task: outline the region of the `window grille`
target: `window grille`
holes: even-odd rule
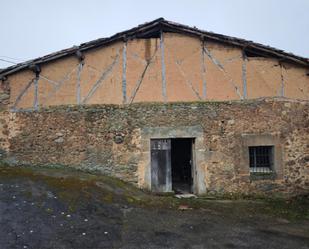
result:
[[[250,146],[249,149],[250,172],[267,173],[272,172],[273,166],[273,146]]]

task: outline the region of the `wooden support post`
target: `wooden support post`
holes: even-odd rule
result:
[[[101,75],[94,85],[92,87],[88,93],[84,98],[82,102],[82,104],[86,104],[87,102],[93,95],[99,87],[104,80],[109,76],[112,71],[114,67],[118,62],[119,58],[119,49],[117,53],[117,54],[114,60]]]
[[[150,62],[148,62],[145,67],[141,75],[137,81],[137,82],[135,86],[131,97],[129,101],[130,104],[133,103],[135,97],[141,85],[147,70],[150,64]]]
[[[242,54],[243,61],[242,64],[242,72],[243,88],[243,99],[247,99],[247,58],[245,54],[245,52],[243,49]]]
[[[162,82],[162,94],[164,102],[168,101],[167,100],[166,83],[166,72],[165,63],[164,44],[164,40],[163,31],[161,30],[160,38],[160,42],[161,58],[161,64]]]
[[[181,64],[177,62],[175,63],[179,71],[185,80],[186,84],[190,87],[193,92],[199,100],[203,100],[202,99],[199,94],[197,90],[194,87],[191,81],[188,79],[187,78],[184,71],[182,69],[180,65]]]
[[[17,107],[22,98],[25,94],[27,91],[31,86],[35,79],[33,79],[29,81],[26,86],[19,94],[16,99],[12,108],[12,111],[16,111],[17,109]]]
[[[34,110],[38,110],[39,105],[38,94],[38,84],[40,76],[41,69],[39,65],[35,65],[32,67],[34,74],[35,72],[35,78],[33,82],[34,84],[34,101],[33,106]]]
[[[65,82],[70,79],[71,75],[76,71],[79,66],[78,64],[77,67],[75,67],[68,73],[59,81],[55,81],[48,79],[44,76],[40,75],[40,77],[48,81],[49,82],[54,84],[54,88],[51,90],[46,98],[46,100],[49,100],[61,87],[64,83]]]
[[[38,86],[39,76],[35,76],[37,77],[34,79],[34,102],[33,106],[35,110],[38,110],[38,104],[39,106],[38,99]]]
[[[233,80],[228,74],[221,63],[213,56],[212,55],[209,50],[205,47],[203,49],[205,53],[214,64],[223,72],[228,79],[231,85],[232,85],[240,99],[244,99],[243,98],[240,92],[238,87],[234,82]]]
[[[125,40],[123,44],[122,62],[122,90],[123,100],[123,104],[126,104],[127,102],[127,98],[126,81],[126,74],[127,58],[127,43]]]
[[[76,101],[79,106],[81,103],[81,73],[83,68],[85,56],[84,55],[80,50],[77,50],[76,53],[76,57],[78,58],[79,62],[77,72],[77,76],[76,93]]]
[[[205,53],[204,48],[205,44],[204,37],[202,37],[202,41],[201,46],[202,44],[201,55],[201,68],[202,72],[203,88],[203,98],[205,101],[207,97],[207,93],[206,76],[206,72],[205,57]]]
[[[285,84],[283,72],[283,67],[281,63],[280,62],[281,77],[281,85],[280,96],[283,97],[285,96]]]
[[[76,92],[76,96],[77,104],[80,105],[81,103],[81,73],[83,66],[83,61],[80,61],[79,66],[78,64],[77,77],[77,81]]]
[[[147,71],[147,70],[155,57],[157,52],[157,46],[156,49],[154,53],[150,59],[146,62],[145,67],[141,75],[137,81],[132,94],[129,101],[129,104],[133,103],[135,97],[143,81],[145,75]]]

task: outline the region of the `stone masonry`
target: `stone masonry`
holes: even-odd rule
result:
[[[285,195],[309,193],[309,102],[274,98],[240,101],[212,102],[170,103],[166,104],[152,103],[125,105],[62,106],[48,108],[33,112],[2,112],[1,125],[3,139],[2,148],[6,153],[1,159],[9,164],[18,165],[68,166],[86,170],[97,171],[117,177],[143,187],[141,172],[141,165],[143,146],[141,135],[143,129],[153,127],[168,127],[176,130],[180,127],[201,126],[203,133],[203,161],[201,166],[204,172],[205,193],[273,194],[278,193]],[[277,159],[280,164],[280,173],[270,179],[255,179],[250,176],[249,167],[245,159],[245,136],[255,136],[263,138],[274,138],[280,152]]]

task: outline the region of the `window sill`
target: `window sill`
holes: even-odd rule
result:
[[[268,167],[260,167],[256,168],[250,168],[250,173],[255,173],[262,174],[267,173],[265,174],[273,173],[273,171]]]
[[[258,171],[251,171],[250,169],[250,180],[275,180],[276,178],[276,173],[272,171],[269,168],[268,171],[256,172]]]

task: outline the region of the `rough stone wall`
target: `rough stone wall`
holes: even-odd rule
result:
[[[8,126],[9,120],[9,113],[8,108],[10,96],[10,85],[8,80],[3,80],[1,81],[0,90],[0,158],[1,158],[6,155],[5,154],[9,147],[9,124]]]
[[[141,156],[141,129],[149,127],[172,127],[201,125],[204,132],[205,164],[205,180],[207,191],[211,193],[272,193],[276,192],[285,193],[308,193],[309,189],[309,101],[290,101],[282,99],[260,99],[260,100],[225,102],[202,102],[159,104],[151,103],[126,105],[120,106],[116,105],[78,106],[68,107],[62,106],[45,109],[38,112],[20,112],[11,114],[8,162],[17,164],[58,165],[66,165],[91,170],[99,170],[103,172],[137,184],[138,176],[137,166]],[[271,134],[279,137],[282,145],[283,177],[275,180],[251,180],[248,165],[241,165],[242,145],[242,134]],[[123,143],[114,143],[123,139]]]
[[[308,68],[284,62],[280,62],[276,59],[260,57],[243,57],[241,48],[209,41],[202,42],[198,38],[180,34],[164,33],[163,38],[135,39],[124,42],[118,42],[99,48],[92,49],[84,52],[82,61],[76,56],[70,56],[40,65],[41,71],[36,82],[35,73],[28,69],[8,76],[11,90],[10,101],[10,108],[17,109],[37,109],[37,106],[45,107],[55,105],[78,104],[115,104],[145,102],[173,102],[178,101],[185,102],[207,100],[219,101],[281,96],[296,99],[309,99],[309,83]]]

